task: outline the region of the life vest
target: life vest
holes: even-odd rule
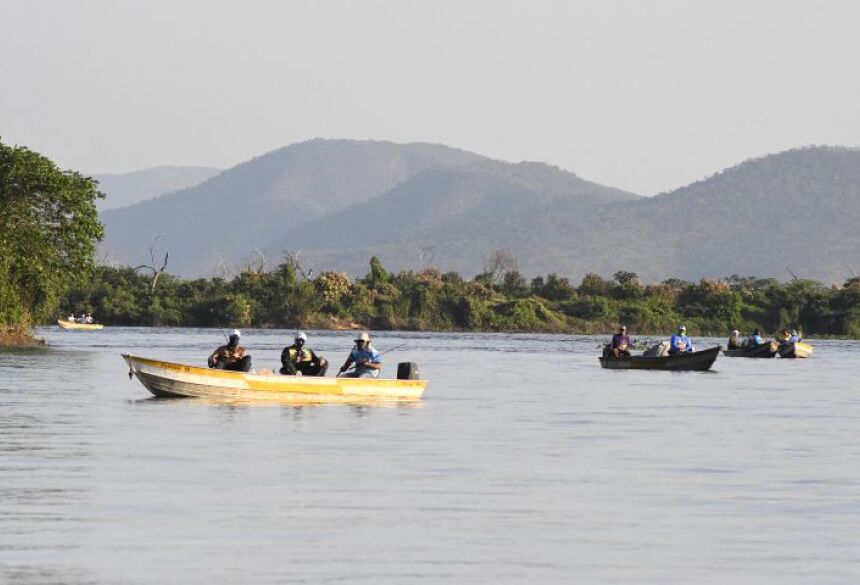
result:
[[[295,363],[304,363],[313,361],[313,356],[311,351],[306,348],[302,348],[301,353],[298,360],[297,357],[298,351],[295,347],[291,346],[288,350],[289,359]]]

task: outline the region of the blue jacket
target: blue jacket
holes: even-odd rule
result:
[[[749,340],[750,344],[755,345],[762,345],[764,342],[763,338],[759,335],[750,335]]]
[[[369,350],[361,350],[354,347],[350,354],[350,358],[353,362],[357,363],[361,361],[367,361],[373,363],[381,363],[381,356],[371,345]]]
[[[690,352],[694,351],[693,348],[693,344],[690,338],[685,335],[681,335],[676,333],[671,337],[670,342],[670,352],[678,352],[676,351]],[[678,343],[682,343],[685,345],[684,349],[679,349],[677,346]]]

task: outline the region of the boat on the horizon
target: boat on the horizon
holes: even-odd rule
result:
[[[288,376],[271,373],[247,373],[207,368],[151,359],[127,354],[122,355],[129,367],[129,377],[135,376],[156,397],[173,397],[212,398],[233,400],[320,401],[346,402],[371,400],[386,401],[414,401],[420,399],[427,385],[427,381],[418,379],[385,379],[334,377]]]
[[[96,323],[84,324],[75,322],[62,319],[58,319],[57,323],[60,328],[68,330],[100,330],[104,328],[104,324],[94,324]]]
[[[780,347],[778,342],[773,340],[751,347],[746,347],[739,349],[727,349],[722,352],[727,357],[760,358],[772,358],[776,356]]]
[[[599,357],[601,366],[606,369],[635,369],[681,371],[705,371],[709,369],[717,358],[722,347],[717,346],[705,350],[661,356],[651,356],[639,355],[615,357],[606,355]]]
[[[780,345],[779,350],[778,349],[780,357],[793,359],[794,358],[809,358],[813,352],[814,348],[815,347],[810,344],[799,341]]]

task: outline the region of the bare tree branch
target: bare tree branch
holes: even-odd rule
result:
[[[156,268],[155,255],[155,250],[156,246],[160,240],[163,240],[162,236],[158,235],[153,240],[149,248],[150,257],[152,263],[149,265],[140,265],[132,269],[135,271],[145,269],[150,270],[153,275],[152,281],[150,287],[151,292],[154,292],[161,274],[163,274],[167,267],[169,256],[169,250],[165,251],[164,259],[160,268]]]

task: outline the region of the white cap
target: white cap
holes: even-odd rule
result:
[[[298,331],[295,337],[295,340],[301,340],[305,342],[307,341],[307,336],[305,332],[301,331]]]
[[[736,329],[732,330],[732,335],[739,335],[739,331]]]
[[[686,327],[684,325],[680,325],[679,327],[679,331],[680,330],[686,331]]]
[[[368,333],[364,332],[362,332],[356,339],[355,341],[359,341],[368,342],[370,341],[370,337]]]
[[[230,335],[232,336],[234,335],[238,337],[241,337],[241,332],[237,329],[235,329],[231,331]]]

